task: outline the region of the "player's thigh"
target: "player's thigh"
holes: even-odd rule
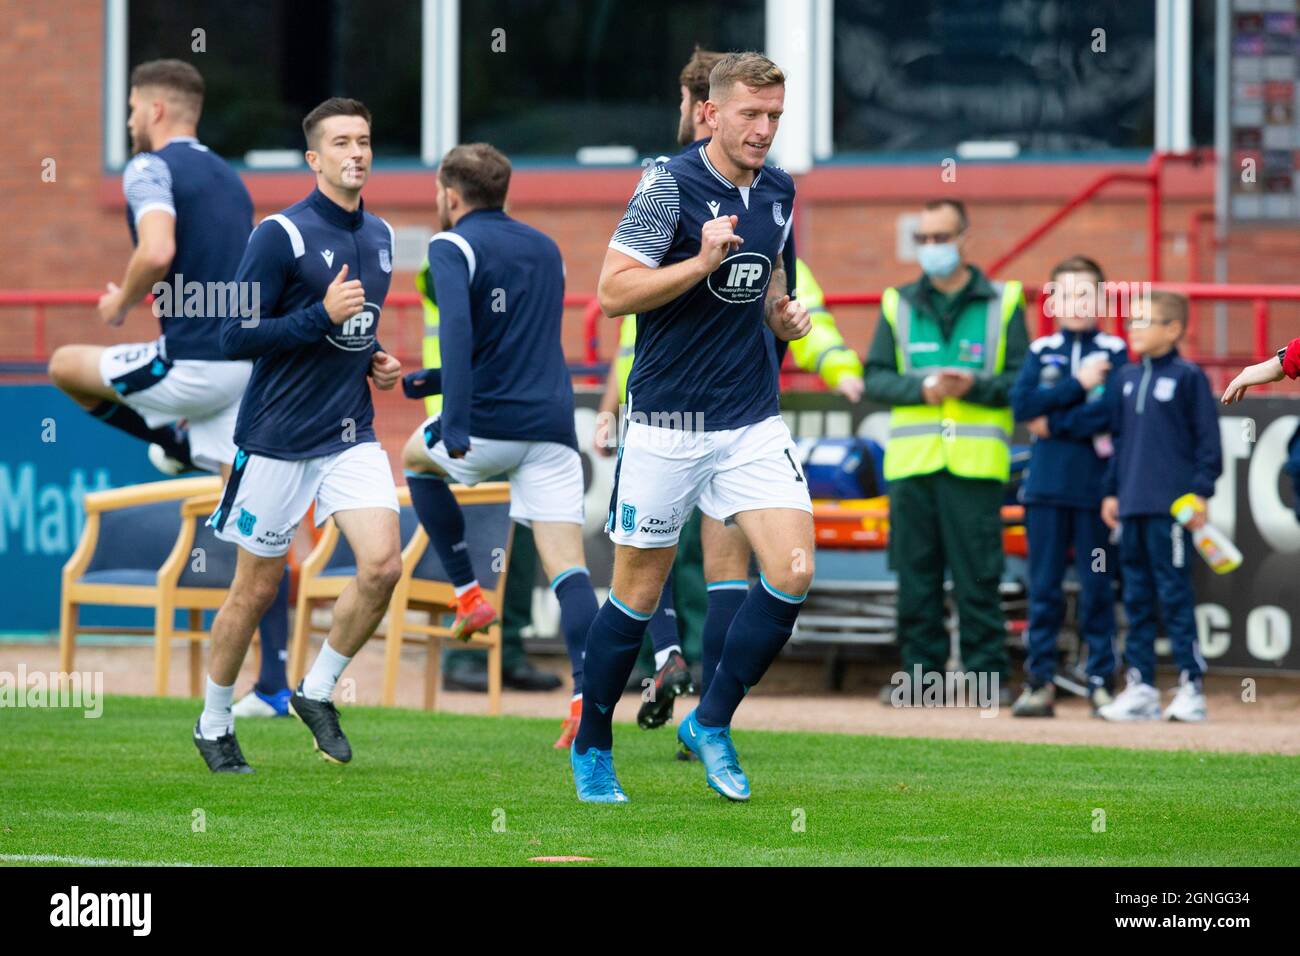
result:
[[[657,606],[677,551],[676,545],[648,548],[616,544],[613,573],[610,591],[611,597],[639,614],[648,615],[653,613]]]
[[[364,507],[337,511],[333,514],[334,520],[356,557],[358,574],[389,587],[395,584],[401,570],[399,521],[397,512],[381,507]]]
[[[513,462],[508,470],[511,500],[510,518],[527,526],[539,523],[565,523],[581,526],[585,519],[585,493],[581,458],[576,450],[565,445],[552,442],[529,442],[518,450],[502,447],[494,458],[501,463]],[[497,445],[485,444],[485,451],[494,451]]]
[[[707,515],[702,515],[701,528],[701,541],[705,582],[747,580],[752,549],[744,531],[735,523],[729,524]]]
[[[409,437],[403,448],[403,468],[419,473],[446,476],[446,472],[431,458],[425,438],[425,427],[422,423]]]
[[[238,545],[242,550],[261,557],[282,557],[287,554],[299,524],[311,506],[319,481],[321,459],[290,461],[270,458],[241,451],[236,452],[235,460],[218,506],[208,521],[218,538]]]
[[[761,572],[771,587],[793,595],[801,595],[807,591],[815,572],[815,537],[811,512],[793,508],[764,508],[737,513],[735,520],[753,546]]]
[[[633,422],[627,428],[616,466],[606,530],[615,544],[649,549],[676,546],[683,525],[710,480],[714,455],[714,441],[709,433],[664,428]]]
[[[55,350],[51,357],[48,370],[52,382],[63,391],[78,395],[91,396],[108,400],[118,400],[117,394],[101,375],[101,360],[105,347],[92,345],[64,345]]]
[[[758,557],[760,568],[773,587],[801,594],[812,577],[814,535],[807,484],[798,462],[797,449],[783,420],[776,416],[720,437],[719,457],[711,479],[699,502],[704,515],[722,521],[734,517]]]
[[[387,456],[378,442],[365,442],[329,456],[323,461],[320,481],[315,496],[315,520],[319,525],[332,516],[353,549],[359,573],[391,575],[394,563],[400,568],[400,539],[396,490]]]

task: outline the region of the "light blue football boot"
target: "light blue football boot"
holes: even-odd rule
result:
[[[621,787],[614,770],[611,750],[602,750],[592,747],[583,755],[577,754],[576,743],[571,746],[571,763],[578,797],[581,802],[602,803],[626,803],[629,799]]]
[[[749,782],[738,761],[738,757],[730,735],[729,727],[713,728],[699,724],[694,708],[680,723],[677,734],[682,744],[699,757],[705,767],[707,783],[710,787],[729,800],[742,802],[749,800],[751,792]]]

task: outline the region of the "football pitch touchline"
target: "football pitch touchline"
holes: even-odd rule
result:
[[[77,866],[161,867],[189,867],[194,864],[181,862],[140,861],[42,854],[0,854],[0,863],[56,863]]]

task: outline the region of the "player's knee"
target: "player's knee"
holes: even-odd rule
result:
[[[408,441],[403,450],[403,464],[406,469],[423,473],[432,471],[431,462],[422,443],[422,436],[417,434]]]
[[[56,349],[51,356],[48,368],[48,374],[52,382],[61,389],[67,390],[76,384],[78,365],[76,352],[67,346],[63,346]]]
[[[358,569],[358,585],[363,591],[379,600],[387,601],[401,576],[402,568],[400,554],[394,554],[381,560],[368,563]]]
[[[806,568],[798,564],[790,568],[778,569],[770,573],[765,572],[764,576],[769,586],[787,595],[801,596],[807,593],[813,578],[812,560],[809,556]]]

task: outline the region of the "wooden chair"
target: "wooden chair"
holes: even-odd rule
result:
[[[497,612],[498,622],[486,631],[473,634],[467,642],[451,638],[451,625],[456,609],[455,591],[424,529],[418,526],[415,534],[403,551],[403,571],[390,602],[386,640],[386,657],[382,704],[392,706],[395,702],[401,650],[404,642],[426,647],[424,708],[436,709],[441,680],[441,654],[445,641],[456,647],[486,648],[488,656],[489,713],[500,714],[502,671],[502,645],[501,622],[514,525],[509,516],[509,483],[493,482],[471,486],[451,485],[465,517],[467,543],[473,567],[486,600]],[[407,621],[407,610],[427,611],[430,622],[422,625]],[[402,503],[409,504],[409,488],[400,489]]]
[[[202,642],[209,634],[201,629],[203,611],[218,608],[224,600],[235,570],[235,546],[218,540],[203,523],[216,506],[222,489],[219,477],[209,476],[156,482],[87,494],[84,500],[86,520],[79,546],[63,568],[60,622],[60,668],[65,674],[73,670],[77,635],[81,633],[153,633],[155,637],[154,693],[167,694],[171,640],[178,638],[190,640],[190,691],[196,697],[202,689]],[[83,605],[153,607],[155,617],[153,628],[80,626],[79,608]],[[175,611],[188,609],[188,630],[174,628]]]

